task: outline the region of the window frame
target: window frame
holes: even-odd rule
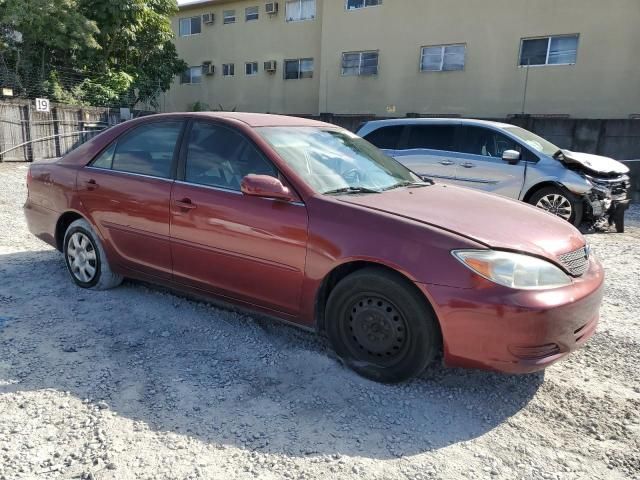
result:
[[[233,24],[237,22],[237,18],[236,11],[235,9],[231,9],[227,10],[223,10],[223,25]],[[227,14],[229,14],[232,13],[232,16],[227,16]],[[228,21],[228,20],[232,18],[232,21]]]
[[[518,68],[544,67],[565,66],[577,65],[580,40],[580,33],[573,33],[571,34],[547,35],[532,37],[522,37],[520,40],[520,46],[518,56]],[[551,43],[554,38],[576,38],[575,61],[572,63],[549,63],[549,58],[551,50]],[[522,64],[522,58],[524,43],[525,41],[536,40],[542,40],[547,38],[547,49],[545,63],[543,64]]]
[[[364,50],[362,51],[356,51],[342,52],[341,63],[341,77],[377,77],[379,74],[379,59],[380,55],[379,50]],[[362,74],[363,62],[363,54],[371,54],[374,53],[377,55],[376,69],[376,73],[366,74]],[[345,55],[353,55],[355,54],[359,54],[358,73],[356,74],[351,74],[345,73],[344,60],[345,62]]]
[[[345,0],[345,10],[349,12],[351,11],[355,11],[364,9],[369,8],[373,8],[377,7],[382,6],[383,2],[383,0],[375,0],[379,2],[378,3],[371,5],[367,5],[367,1],[368,2],[372,0],[362,0],[364,3],[362,7],[360,7],[348,8],[348,4],[349,0]]]
[[[284,15],[286,23],[293,23],[307,21],[314,21],[317,17],[317,0],[284,0],[285,7],[284,10],[285,10]],[[290,20],[287,15],[287,8],[288,4],[296,1],[300,4],[300,10],[302,13],[302,1],[313,1],[314,5],[314,15],[310,17],[298,18],[293,18]]]
[[[257,4],[256,6],[252,6],[248,7],[245,8],[245,22],[250,22],[259,20],[260,15],[259,11],[259,7]],[[251,14],[251,15],[255,15],[255,18],[249,18],[249,13],[247,12],[251,9],[255,9],[255,14]]]
[[[171,119],[153,119],[131,128],[121,134],[110,142],[83,167],[86,168],[91,168],[96,170],[118,174],[132,175],[166,181],[173,181],[176,179],[178,166],[183,144],[184,136],[186,132],[190,119],[182,117],[178,117]],[[174,123],[176,122],[180,123],[180,130],[175,144],[168,177],[164,177],[134,172],[113,169],[113,161],[118,148],[118,144],[123,140],[132,135],[138,130],[151,125],[166,123]],[[93,165],[98,158],[111,147],[115,147],[112,156],[110,168],[98,167]]]
[[[250,61],[252,62],[245,62],[245,76],[249,77],[253,77],[258,75],[259,71],[259,62],[255,61]],[[247,73],[247,66],[249,65],[256,65],[255,72],[253,73]]]
[[[188,17],[183,17],[179,18],[178,23],[178,37],[182,38],[183,37],[188,37],[202,34],[202,15],[195,15]],[[192,22],[195,18],[199,19],[200,25],[200,32],[195,33],[191,33],[192,29]],[[183,35],[181,31],[181,25],[183,20],[189,20],[189,33]]]
[[[223,78],[228,77],[234,77],[235,75],[235,63],[226,63],[222,64],[222,76]],[[226,66],[228,71],[228,67],[231,67],[232,73],[230,74],[225,74],[225,68]]]
[[[419,69],[421,73],[433,73],[452,72],[465,71],[466,67],[466,53],[467,43],[452,43],[450,44],[428,45],[421,46],[420,48]],[[447,47],[463,47],[464,51],[463,60],[463,64],[461,69],[444,69],[444,65],[445,61]],[[440,66],[440,70],[428,70],[423,68],[424,64],[425,49],[429,49],[432,48],[441,48]]]
[[[288,59],[283,60],[283,80],[293,80],[312,79],[315,71],[315,63],[313,57],[304,57],[306,58]],[[297,70],[297,76],[295,77],[287,78],[287,62],[297,62],[298,65]],[[311,75],[307,76],[303,76],[302,65],[303,61],[310,61],[312,64],[312,70],[310,71]]]
[[[179,141],[180,147],[179,153],[176,164],[175,177],[175,181],[185,184],[191,185],[196,187],[212,189],[238,195],[243,195],[240,190],[191,182],[186,180],[186,168],[190,134],[193,127],[197,122],[207,125],[212,125],[219,128],[225,129],[238,135],[248,142],[265,161],[272,166],[277,178],[279,178],[286,186],[290,187],[297,197],[301,198],[287,178],[278,167],[265,153],[254,140],[239,129],[222,122],[210,119],[190,118],[183,129],[182,136]]]
[[[202,70],[202,65],[198,65],[200,66],[191,66],[187,68],[188,69],[180,75],[180,84],[183,85],[197,85],[202,84],[202,77],[203,79]],[[200,74],[198,75],[199,81],[195,82],[193,82],[193,76],[192,72],[194,69],[199,70]],[[189,82],[184,82],[183,75],[184,75],[187,70],[189,72]]]

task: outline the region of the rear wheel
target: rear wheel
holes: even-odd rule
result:
[[[545,187],[535,192],[529,200],[529,203],[535,206],[566,220],[575,226],[579,226],[582,221],[583,213],[583,204],[582,199],[559,187]]]
[[[406,280],[396,274],[375,268],[367,268],[355,272],[339,282],[329,296],[326,312],[327,318],[327,334],[336,352],[348,366],[364,377],[377,381],[388,383],[402,382],[421,373],[434,358],[441,343],[440,333],[431,309],[420,293]]]
[[[63,251],[68,270],[75,283],[82,288],[90,288],[98,290],[104,290],[115,287],[122,283],[124,277],[112,271],[100,240],[88,222],[83,219],[78,219],[70,224],[65,234],[63,244]]]

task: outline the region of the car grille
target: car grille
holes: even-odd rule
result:
[[[574,276],[581,276],[588,270],[589,262],[589,250],[586,246],[579,249],[559,256],[559,260],[566,270],[570,272]]]
[[[615,178],[606,178],[587,176],[588,179],[595,185],[609,191],[613,199],[623,199],[627,198],[631,185],[630,179],[628,175],[622,175]]]

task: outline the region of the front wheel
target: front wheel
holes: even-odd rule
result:
[[[372,380],[388,383],[395,383],[405,381],[421,373],[434,358],[441,343],[440,331],[433,313],[426,300],[412,284],[397,274],[374,268],[365,268],[346,277],[338,283],[329,296],[326,309],[327,333],[334,349],[345,364],[361,375]]]
[[[530,204],[549,212],[567,221],[577,227],[581,224],[583,216],[583,204],[582,199],[559,187],[545,187],[534,193],[529,200]]]
[[[65,234],[63,244],[63,251],[68,270],[74,282],[80,287],[98,290],[104,290],[118,286],[123,280],[122,276],[112,271],[100,240],[88,222],[83,219],[78,219],[70,224]]]

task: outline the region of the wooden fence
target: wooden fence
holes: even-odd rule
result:
[[[22,100],[0,101],[0,161],[30,161],[60,157],[106,128],[122,121],[120,109],[52,104],[49,112],[37,112],[31,100]],[[151,113],[136,111],[135,115]]]

